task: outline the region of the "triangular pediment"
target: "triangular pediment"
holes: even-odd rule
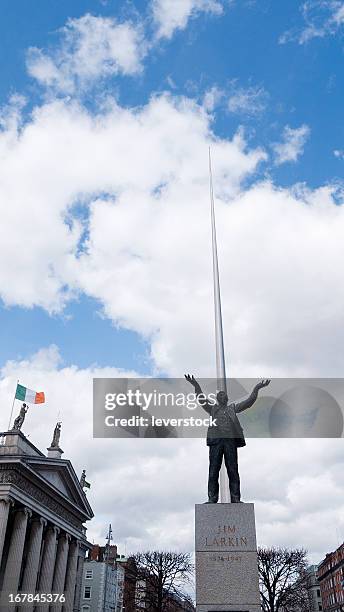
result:
[[[28,458],[25,462],[28,467],[35,472],[36,475],[46,483],[49,488],[51,488],[60,495],[69,500],[73,505],[77,506],[80,510],[91,518],[93,514],[85,494],[73,469],[69,460],[55,460],[47,458],[42,459]]]
[[[73,491],[67,481],[65,470],[40,467],[36,470],[40,476],[46,480],[56,488],[63,494],[73,501],[77,501],[75,494],[75,490]]]

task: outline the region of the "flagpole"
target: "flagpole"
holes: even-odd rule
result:
[[[209,146],[209,172],[211,215],[212,245],[213,275],[213,280],[215,327],[216,368],[217,382],[217,390],[227,392],[227,388],[224,343],[222,318],[221,299],[219,271],[217,245],[214,198],[211,157],[211,151]],[[223,463],[220,472],[220,503],[230,503],[230,497],[226,470]]]
[[[16,397],[17,386],[19,382],[19,379],[17,379],[17,383],[15,391],[13,400],[12,405],[9,421],[8,428],[8,432],[10,429],[13,413],[14,407],[14,405]]]

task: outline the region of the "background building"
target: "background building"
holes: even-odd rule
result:
[[[320,584],[317,578],[317,572],[318,566],[314,565],[310,565],[305,572],[306,576],[306,582],[309,600],[310,612],[322,612],[323,608],[321,593]]]
[[[324,560],[318,566],[317,576],[320,586],[324,612],[343,612],[344,608],[344,542],[333,552],[327,554]]]
[[[123,564],[125,572],[124,577],[124,584],[123,603],[124,611],[127,612],[131,610],[136,610],[137,594],[137,589],[136,585],[137,581],[137,569],[136,564],[133,558],[129,557],[127,561]]]
[[[123,598],[125,569],[123,563],[117,561],[117,548],[115,545],[109,546],[104,546],[94,545],[91,550],[84,564],[81,594],[81,612],[122,612],[123,608]]]
[[[29,441],[22,432],[14,430],[0,434],[0,588],[2,605],[8,604],[8,593],[26,592],[65,593],[66,600],[62,610],[66,612],[78,611],[79,607],[83,567],[85,554],[90,547],[86,539],[84,522],[93,518],[93,513],[70,461],[61,458],[63,451],[57,446],[49,448],[47,457]],[[63,606],[54,606],[54,610],[61,610]]]

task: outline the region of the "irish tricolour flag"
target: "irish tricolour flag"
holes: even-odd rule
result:
[[[29,389],[22,385],[17,384],[15,399],[17,399],[29,403],[39,404],[45,402],[45,396],[44,392],[37,392],[33,390]]]

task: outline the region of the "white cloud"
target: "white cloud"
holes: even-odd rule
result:
[[[178,376],[191,368],[197,376],[214,374],[214,360],[207,161],[208,145],[212,146],[224,321],[230,373],[235,376],[288,375],[341,376],[343,369],[344,290],[339,262],[344,258],[344,213],[340,193],[331,185],[313,190],[302,187],[288,189],[257,181],[245,188],[245,180],[253,178],[266,154],[260,149],[249,149],[241,133],[227,139],[214,136],[209,114],[216,104],[218,92],[212,91],[201,106],[186,97],[155,96],[141,109],[122,108],[112,100],[94,114],[72,101],[53,101],[36,108],[25,123],[20,110],[25,101],[15,97],[1,114],[0,151],[0,295],[7,305],[40,306],[51,312],[61,312],[66,301],[80,292],[100,300],[108,318],[149,338],[156,368]],[[47,406],[30,408],[23,430],[44,450],[49,444],[59,410],[63,423],[62,446],[79,474],[85,466],[93,486],[88,494],[97,516],[88,532],[89,539],[103,540],[107,524],[112,521],[121,551],[161,545],[193,550],[193,504],[206,498],[207,452],[203,441],[153,440],[149,441],[99,440],[92,439],[92,377],[126,375],[117,368],[64,366],[57,348],[52,346],[21,362],[8,362],[0,372],[0,405],[10,407],[17,377],[30,387],[47,391]],[[336,544],[334,533],[323,532],[323,525],[336,523],[344,536],[343,509],[338,493],[343,487],[342,440],[293,441],[253,440],[240,456],[244,499],[256,501],[259,544],[308,546],[316,562]],[[140,30],[130,24],[86,16],[80,20],[71,20],[64,31],[64,47],[54,54],[32,51],[29,63],[32,76],[53,89],[72,93],[95,79],[119,73],[139,73],[145,48]],[[221,13],[220,2],[190,2],[155,2],[155,17],[160,37],[169,37],[198,12]],[[296,129],[286,128],[284,141],[275,150],[278,160],[295,160],[301,152],[309,129],[305,126]],[[256,113],[252,104],[233,102],[235,111]],[[313,495],[319,481],[327,494],[326,503]],[[75,205],[84,205],[86,220],[81,222]],[[104,497],[103,482],[113,483]],[[7,428],[7,417],[2,413],[2,429]]]
[[[310,134],[310,128],[304,124],[298,128],[292,128],[286,125],[283,132],[283,137],[282,142],[273,144],[273,149],[275,153],[275,160],[277,165],[287,162],[296,162],[303,153],[305,144]]]
[[[214,139],[208,114],[191,99],[160,95],[140,109],[125,109],[113,103],[94,116],[78,104],[59,101],[36,109],[30,121],[18,131],[13,124],[0,134],[0,197],[2,218],[0,248],[0,292],[7,305],[38,306],[57,312],[70,297],[80,292],[100,300],[107,318],[148,338],[156,367],[177,376],[192,368],[197,375],[212,375],[214,368],[207,155],[212,144],[225,334],[232,376],[290,375],[341,376],[344,360],[340,347],[343,341],[344,288],[337,263],[343,259],[344,208],[337,203],[340,195],[331,185],[316,190],[279,188],[265,181],[244,189],[242,184],[266,157],[262,150],[249,150],[239,132],[232,140]],[[81,222],[73,204],[84,204],[86,221]],[[23,236],[31,238],[26,245]]]
[[[120,259],[129,257],[133,271],[140,263],[141,253],[152,250],[141,231],[147,222],[150,226],[150,215],[157,213],[152,228],[168,220],[158,202],[166,201],[166,210],[175,215],[173,189],[194,198],[207,192],[207,148],[212,139],[208,118],[203,109],[189,99],[163,96],[154,99],[139,111],[122,108],[111,102],[105,111],[94,116],[76,103],[54,102],[36,109],[31,120],[21,129],[13,120],[13,113],[9,110],[7,115],[12,117],[9,127],[0,134],[2,227],[0,250],[0,293],[5,303],[26,306],[39,305],[50,311],[58,311],[74,291],[81,288],[81,273],[92,293],[98,290],[86,280],[92,277],[99,259],[113,243],[117,221],[104,232],[103,239],[98,234],[99,221],[107,215],[118,214],[129,233],[135,232],[127,245],[118,235],[116,253]],[[256,168],[257,163],[264,158],[262,151],[246,151],[241,137],[237,136],[233,140],[214,143],[217,159],[218,184],[223,196],[229,197],[237,191],[241,180]],[[85,202],[87,206],[93,197],[90,223],[92,227],[88,248],[96,259],[87,273],[90,258],[78,258],[79,241],[84,228],[72,209],[75,203]],[[151,332],[153,326],[146,317],[151,315],[151,307],[142,308],[140,330]],[[116,205],[97,200],[94,194],[105,192],[118,198]],[[119,304],[126,298],[120,287],[115,301]],[[141,227],[131,216],[134,207],[141,222]],[[31,236],[29,245],[23,241],[23,234]],[[147,299],[150,290],[147,284]],[[11,282],[15,275],[17,282]]]
[[[171,38],[177,29],[183,29],[187,26],[189,19],[194,17],[203,12],[215,15],[221,15],[223,12],[223,0],[152,0],[152,7],[153,19],[156,25],[158,38]]]
[[[232,91],[228,99],[228,110],[232,113],[241,114],[251,116],[256,116],[262,113],[265,109],[267,101],[268,95],[263,87],[256,86],[252,86],[245,88],[237,86],[237,81],[232,81]]]
[[[261,86],[252,86],[244,87],[240,86],[237,79],[232,79],[225,88],[221,88],[217,85],[214,85],[205,91],[203,98],[203,106],[208,112],[212,112],[220,105],[226,108],[231,113],[248,117],[256,117],[262,113],[266,108],[269,96],[268,92]]]
[[[304,44],[315,38],[323,38],[327,36],[334,35],[340,30],[344,22],[344,5],[342,0],[308,0],[302,3],[300,9],[302,14],[303,24],[302,28],[296,28],[287,31],[282,34],[279,39],[280,44],[284,44],[291,41],[297,40],[300,44]]]
[[[114,537],[122,553],[148,548],[159,548],[164,542],[164,548],[194,551],[194,504],[203,502],[206,498],[208,453],[204,440],[154,440],[92,439],[92,376],[130,376],[136,373],[122,371],[114,367],[81,369],[76,366],[65,367],[58,350],[53,346],[39,351],[27,360],[6,363],[0,373],[0,405],[10,407],[17,378],[32,388],[44,389],[48,403],[39,406],[31,405],[22,430],[43,452],[49,446],[56,420],[62,420],[61,445],[64,451],[64,457],[71,460],[78,475],[85,467],[91,487],[87,494],[96,516],[88,526],[88,540],[104,543],[107,525],[111,522],[114,530]],[[240,450],[240,468],[244,501],[255,501],[258,544],[263,545],[305,546],[309,551],[313,562],[317,562],[330,550],[336,547],[337,535],[334,529],[323,530],[324,525],[336,525],[340,535],[344,537],[343,505],[340,493],[344,485],[342,440],[304,440],[301,446],[299,440],[281,440],[258,439],[247,441],[247,448]],[[0,432],[7,428],[8,414],[1,411]],[[104,482],[110,483],[104,496]]]
[[[223,98],[225,94],[219,87],[215,85],[205,92],[203,99],[203,105],[207,112],[213,112],[219,104]]]
[[[343,2],[337,2],[333,12],[332,18],[334,22],[335,23],[339,26],[343,24],[344,22],[344,6]]]
[[[46,87],[59,91],[70,94],[80,90],[99,79],[119,74],[134,75],[142,71],[142,61],[146,52],[146,45],[141,27],[129,22],[118,23],[114,18],[104,17],[98,17],[87,14],[77,19],[69,19],[62,31],[62,39],[61,44],[58,48],[47,53],[35,47],[29,49],[27,57],[27,66],[29,74]]]

